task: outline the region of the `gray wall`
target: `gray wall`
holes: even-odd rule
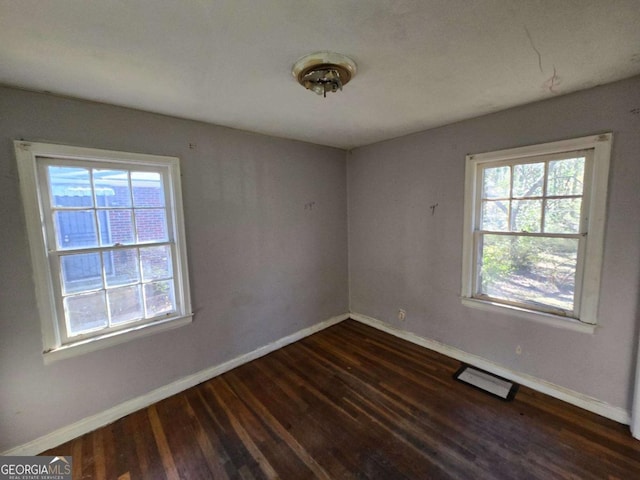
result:
[[[205,124],[104,105],[15,90],[0,87],[0,281],[0,452],[21,444],[205,368],[216,365],[348,310],[347,259],[346,176],[345,155],[341,150],[246,133]],[[45,366],[41,357],[42,345],[12,140],[24,139],[180,157],[192,297],[195,319],[191,325]],[[304,209],[309,202],[315,202],[312,209]]]
[[[352,311],[383,320],[394,326],[450,345],[629,410],[636,345],[640,272],[640,116],[630,111],[640,105],[640,77],[354,150],[346,156],[343,151],[126,109],[0,87],[0,247],[3,254],[0,263],[0,452],[16,446],[210,366],[218,364],[347,310],[349,289]],[[12,140],[19,138],[181,157],[192,300],[196,316],[192,325],[45,366],[40,352],[42,347]],[[464,307],[460,304],[464,155],[603,132],[614,131],[599,330],[591,336]],[[402,324],[396,319],[398,307],[407,309],[408,317]],[[349,218],[349,257],[347,261],[347,209]],[[515,345],[522,345],[523,355],[515,355]],[[437,203],[434,216],[428,207]]]
[[[636,347],[640,261],[640,114],[630,111],[640,106],[640,76],[628,80],[431,130],[354,150],[348,159],[350,302],[352,311],[377,318],[395,327],[462,349],[517,371],[529,374],[630,410]],[[601,327],[594,335],[564,330],[501,314],[490,313],[462,306],[460,301],[465,155],[594,134],[613,130],[614,142],[609,185],[608,214],[599,317]],[[397,308],[407,309],[407,319],[402,323],[397,320]],[[515,345],[522,345],[522,355],[515,355]],[[439,204],[432,217],[429,205]]]

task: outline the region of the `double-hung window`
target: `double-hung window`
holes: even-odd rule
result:
[[[78,353],[190,322],[191,316],[180,184],[179,160],[175,158],[18,141],[15,145],[35,276],[37,298],[43,327],[45,359]]]
[[[507,309],[535,319],[580,329],[579,324],[596,324],[606,205],[606,192],[611,141],[611,134],[601,135],[501,151],[467,156],[462,296],[466,305],[486,308]]]

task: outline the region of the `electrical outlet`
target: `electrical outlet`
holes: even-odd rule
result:
[[[400,321],[404,321],[406,317],[406,311],[403,309],[399,309],[398,312],[398,320]]]
[[[517,345],[515,351],[517,355],[521,355],[522,353],[522,347],[519,345]]]

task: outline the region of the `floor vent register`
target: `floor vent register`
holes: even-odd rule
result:
[[[515,383],[468,365],[463,365],[454,375],[454,379],[494,396],[506,401],[511,401],[516,395],[519,385]]]

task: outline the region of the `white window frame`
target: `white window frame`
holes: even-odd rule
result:
[[[14,141],[22,197],[25,214],[43,342],[44,363],[89,352],[158,332],[175,328],[190,323],[192,319],[182,198],[179,161],[177,157],[162,156],[114,151],[55,144],[23,141]],[[175,293],[176,311],[147,321],[141,321],[112,330],[91,335],[80,335],[67,338],[64,329],[64,314],[61,310],[61,298],[59,272],[51,258],[55,247],[51,246],[52,219],[49,213],[46,181],[39,173],[38,163],[58,160],[76,161],[101,167],[149,170],[162,172],[166,198],[168,243],[173,244],[173,277],[175,281]]]
[[[604,242],[608,177],[613,133],[603,134],[491,152],[466,155],[462,281],[461,299],[464,305],[494,312],[504,313],[562,328],[591,333],[599,326],[598,317],[598,306]],[[479,173],[484,164],[503,161],[512,162],[525,161],[529,158],[547,155],[556,155],[579,150],[591,150],[591,160],[585,163],[585,187],[583,202],[587,202],[588,217],[582,219],[582,242],[584,246],[579,253],[576,276],[575,302],[577,318],[571,318],[560,315],[482,299],[475,294],[476,289],[475,280],[479,263],[474,233],[479,230],[479,208],[480,198]]]

